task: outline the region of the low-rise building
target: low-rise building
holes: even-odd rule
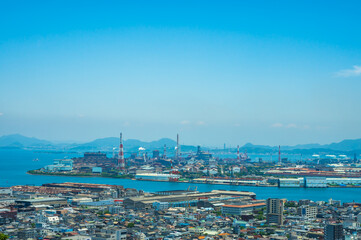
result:
[[[222,214],[239,215],[250,213],[251,213],[255,210],[264,208],[267,205],[264,203],[258,203],[254,204],[238,205],[223,205],[221,208]]]
[[[312,218],[312,219],[316,218],[318,211],[317,206],[316,206],[302,205],[304,206],[300,206],[297,210],[298,214],[303,217],[308,218]]]

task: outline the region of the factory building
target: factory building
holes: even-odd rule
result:
[[[167,202],[154,202],[153,204],[153,208],[156,210],[164,210],[169,208],[169,203]]]
[[[71,171],[73,170],[73,160],[71,159],[58,159],[54,160],[52,165],[49,165],[45,166],[45,170],[49,172],[69,171]]]
[[[160,156],[159,150],[153,150],[153,158],[159,158]]]
[[[203,150],[202,152],[200,146],[198,146],[197,149],[196,159],[201,160],[205,160],[203,161],[209,162],[210,159],[212,159],[212,154],[204,152]]]
[[[117,160],[116,158],[108,158],[105,153],[99,152],[85,152],[83,157],[81,157],[73,158],[74,162],[74,169],[81,170],[83,166],[87,166],[90,170],[91,171],[91,167],[101,167],[104,169],[103,170],[112,168],[116,166]]]
[[[61,206],[65,206],[68,204],[66,199],[64,198],[37,198],[35,199],[31,199],[17,200],[14,202],[18,205],[21,205],[25,207],[41,205],[48,205]]]
[[[361,185],[361,178],[327,178],[327,184],[332,185]]]
[[[257,203],[255,204],[237,205],[224,205],[221,207],[222,211],[222,215],[223,214],[240,215],[249,214],[253,212],[255,210],[261,209],[267,205],[264,203]]]
[[[329,186],[340,186],[355,185],[353,186],[361,185],[361,178],[336,178],[314,177],[306,177],[304,178],[284,178],[278,179],[278,187],[282,188],[293,187],[298,187],[319,188],[325,188]]]
[[[279,179],[278,184],[278,186],[283,188],[283,187],[287,188],[288,187],[298,187],[298,188],[302,186],[303,186],[303,180],[304,182],[303,178],[286,178],[284,179]]]
[[[80,183],[64,182],[66,183],[53,183],[43,184],[44,187],[64,188],[73,189],[73,188],[78,189],[82,189],[87,190],[91,192],[96,192],[109,191],[113,189],[119,190],[123,190],[124,189],[123,186],[117,185],[100,184]]]
[[[135,176],[136,179],[139,180],[146,180],[161,181],[165,181],[178,180],[180,177],[181,176],[176,174],[172,174],[154,173],[137,173]]]
[[[167,202],[169,205],[169,207],[182,207],[197,206],[198,202],[206,200],[211,202],[216,201],[230,199],[235,199],[239,200],[242,198],[251,200],[255,198],[255,193],[251,192],[232,191],[214,190],[210,192],[196,193],[185,194],[169,195],[147,196],[136,197],[132,197],[124,199],[123,203],[125,208],[142,209],[149,209],[153,207],[156,202],[162,203]]]
[[[305,177],[305,187],[308,188],[326,188],[327,186],[327,181],[325,177]]]
[[[0,187],[0,195],[10,195],[10,197],[13,193],[13,192],[12,188],[2,187]]]

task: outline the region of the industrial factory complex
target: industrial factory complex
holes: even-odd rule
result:
[[[351,159],[344,155],[339,158],[335,156],[323,159],[318,155],[302,162],[290,160],[281,156],[281,147],[278,147],[278,162],[268,162],[261,159],[251,159],[246,152],[241,153],[238,145],[234,158],[226,158],[216,157],[211,153],[202,151],[199,146],[195,153],[189,152],[185,154],[180,151],[179,137],[177,133],[177,143],[174,154],[169,157],[166,152],[167,146],[163,147],[163,154],[157,149],[152,149],[152,156],[143,148],[137,153],[132,153],[125,159],[122,133],[120,133],[119,153],[108,157],[107,153],[99,152],[85,152],[83,156],[70,159],[56,159],[52,164],[40,169],[29,171],[30,174],[40,174],[74,176],[89,176],[123,178],[131,178],[136,180],[153,181],[192,182],[198,183],[240,185],[270,187],[318,188],[333,187],[361,187],[361,164],[357,158]]]
[[[178,135],[174,152],[167,154],[167,148],[146,150],[142,146],[138,152],[125,153],[121,132],[118,153],[100,152],[102,151],[85,152],[80,156],[72,158],[56,159],[50,164],[36,170],[29,171],[30,174],[65,176],[85,176],[115,178],[127,178],[139,181],[136,188],[128,188],[118,185],[65,182],[61,183],[46,183],[41,186],[28,186],[20,185],[0,189],[0,231],[13,239],[76,239],[80,240],[163,239],[300,239],[361,239],[361,205],[359,201],[348,202],[332,199],[325,201],[313,201],[309,199],[288,199],[272,196],[260,200],[253,191],[220,190],[223,185],[255,186],[262,191],[270,187],[281,188],[276,190],[280,191],[284,188],[312,188],[312,191],[323,188],[340,187],[356,188],[361,186],[361,166],[358,158],[336,157],[323,159],[319,157],[300,161],[293,161],[282,156],[281,147],[277,148],[278,158],[275,162],[250,157],[246,151],[241,153],[238,145],[234,153],[224,158],[203,150],[198,146],[194,152],[182,152]],[[197,184],[189,184],[188,189],[173,189],[147,192],[143,190],[141,181],[155,181],[172,182],[171,186],[185,186],[176,182],[213,184],[212,189],[201,191],[197,191]]]

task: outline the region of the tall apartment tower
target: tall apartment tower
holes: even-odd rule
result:
[[[334,223],[336,224],[328,224],[325,226],[324,233],[325,236],[324,237],[325,240],[344,240],[345,238],[343,232],[343,228],[342,224],[338,223]]]
[[[284,199],[272,198],[268,198],[267,201],[267,210],[266,214],[267,220],[267,224],[272,224],[283,225],[283,218],[284,204],[285,200]]]

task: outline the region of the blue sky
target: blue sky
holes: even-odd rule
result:
[[[118,136],[118,131],[123,131],[124,137],[152,140],[164,137],[175,138],[176,133],[180,133],[182,143],[215,146],[243,144],[247,142],[276,145],[319,142],[327,143],[349,138],[361,138],[361,126],[359,122],[361,115],[360,95],[361,85],[361,18],[360,1],[239,1],[32,1],[0,1],[0,135],[17,133],[40,138],[59,141],[86,141],[101,137]]]

